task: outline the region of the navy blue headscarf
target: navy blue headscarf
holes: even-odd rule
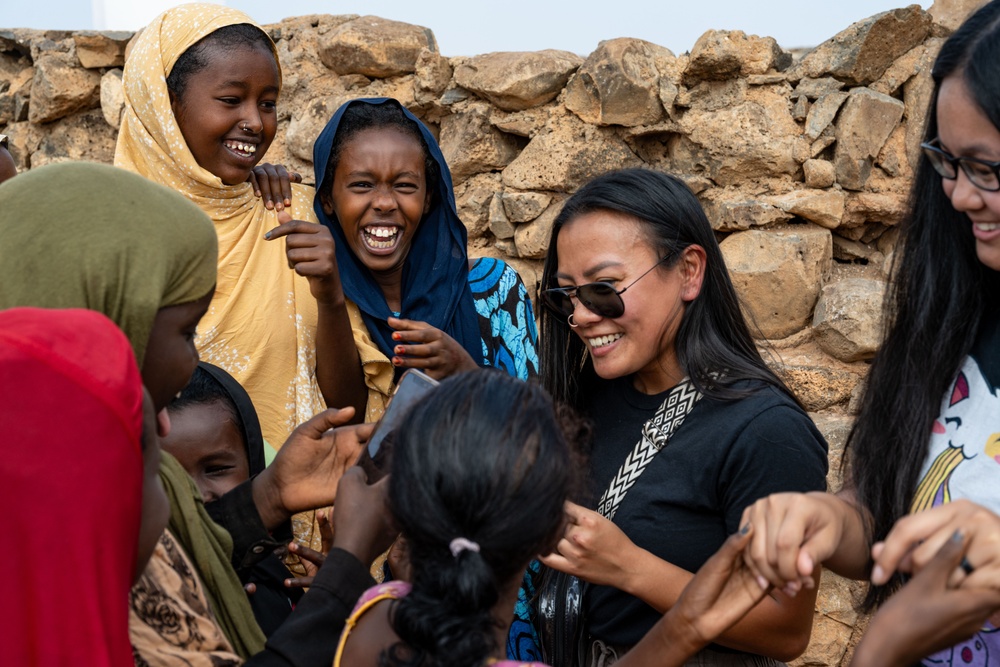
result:
[[[477,313],[468,281],[467,232],[457,213],[449,168],[433,136],[427,127],[393,98],[367,98],[349,101],[339,108],[316,140],[313,153],[317,184],[314,209],[319,220],[331,230],[336,243],[336,257],[345,296],[358,306],[371,337],[385,355],[392,358],[394,344],[387,318],[393,316],[381,289],[368,269],[351,250],[339,221],[324,212],[319,194],[331,187],[332,183],[323,181],[339,125],[348,107],[355,104],[395,104],[419,129],[430,156],[438,164],[440,175],[431,210],[421,220],[404,263],[402,275],[400,317],[425,322],[445,332],[458,342],[479,365],[483,365],[483,351]]]

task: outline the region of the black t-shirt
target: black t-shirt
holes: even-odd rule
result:
[[[826,442],[804,411],[786,394],[761,382],[741,382],[735,387],[754,391],[743,399],[725,402],[703,397],[693,408],[666,446],[656,455],[619,506],[614,521],[634,543],[666,561],[693,573],[713,554],[736,529],[744,509],[758,499],[775,492],[824,490],[828,463]],[[595,381],[583,410],[594,422],[594,443],[590,461],[593,508],[639,439],[643,423],[654,414],[669,392],[650,396],[636,391],[629,377],[610,381]],[[608,586],[591,586],[586,597],[587,631],[594,637],[618,646],[636,644],[662,615],[635,597]]]

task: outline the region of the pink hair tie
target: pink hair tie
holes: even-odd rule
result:
[[[456,558],[464,551],[480,552],[480,546],[475,542],[462,537],[457,537],[450,542],[449,547],[452,555]]]

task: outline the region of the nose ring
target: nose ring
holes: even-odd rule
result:
[[[570,327],[576,329],[579,325],[575,324],[574,319],[575,312],[574,314],[570,314],[567,319],[567,322]]]
[[[247,133],[251,133],[252,131],[246,122],[243,122],[240,127],[243,131]]]

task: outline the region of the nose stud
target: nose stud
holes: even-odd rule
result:
[[[243,122],[240,127],[244,132],[248,133],[252,133],[252,130],[251,130],[246,122]]]

